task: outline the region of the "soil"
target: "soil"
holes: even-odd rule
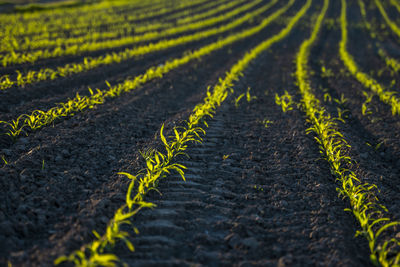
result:
[[[147,201],[154,202],[158,207],[140,211],[131,223],[140,230],[137,235],[129,228],[136,251],[131,253],[121,242],[112,250],[123,262],[131,266],[370,266],[368,242],[355,234],[359,226],[352,213],[344,211],[349,205],[337,195],[335,180],[326,162],[322,159],[313,135],[305,133],[309,125],[303,112],[295,106],[285,114],[275,102],[275,94],[281,95],[287,90],[298,102],[299,94],[293,74],[296,68],[294,60],[300,45],[310,34],[310,27],[322,5],[316,4],[310,9],[307,15],[290,35],[254,60],[233,87],[234,91],[207,121],[209,125],[202,144],[190,144],[187,151],[189,158],[181,157],[178,162],[187,166],[186,181],[174,173],[161,180],[158,189],[147,196]],[[136,173],[145,166],[139,151],[160,146],[159,129],[164,122],[167,131],[186,120],[196,104],[203,101],[208,86],[213,86],[250,49],[282,28],[282,24],[276,23],[251,38],[236,43],[170,72],[161,79],[152,81],[137,90],[55,123],[12,142],[5,136],[0,137],[0,154],[8,161],[0,169],[0,265],[6,265],[8,261],[14,266],[51,266],[58,256],[70,253],[93,239],[92,229],[102,234],[114,211],[124,203],[128,182],[126,178],[117,174],[121,171]],[[345,71],[338,55],[340,28],[337,22],[332,28],[325,27],[311,53],[310,66],[314,91],[329,112],[336,114],[337,107],[348,110],[345,123],[340,123],[339,128],[351,146],[349,152],[357,163],[354,167],[359,177],[378,186],[380,201],[389,208],[391,219],[400,220],[400,153],[399,118],[392,116],[388,107],[374,97],[372,105],[377,110],[365,117],[360,111],[364,100],[361,85]],[[87,86],[104,88],[104,79],[114,83],[120,82],[168,59],[180,56],[184,50],[197,48],[216,39],[211,38],[203,41],[59,80],[40,83],[31,87],[6,91],[0,101],[0,120],[13,118],[23,111],[47,107],[86,90]],[[368,55],[369,60],[356,58],[363,70],[375,70],[382,64],[367,31],[351,30],[351,52]],[[362,21],[355,2],[349,5],[349,23],[351,27]],[[327,17],[334,20],[340,13],[340,1],[332,1]],[[255,99],[249,102],[243,97],[237,107],[234,100],[248,88]],[[347,103],[324,102],[325,91],[338,100],[343,93]],[[297,1],[286,16],[293,15],[306,1]],[[321,66],[331,69],[335,76],[321,76]],[[379,143],[379,149],[372,148]],[[242,28],[258,22],[254,21]]]

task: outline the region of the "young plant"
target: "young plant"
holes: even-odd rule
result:
[[[246,98],[248,103],[252,101],[252,100],[256,100],[258,98],[255,96],[251,96],[250,91],[250,87],[248,87],[247,90],[246,94]]]
[[[372,113],[372,109],[369,104],[371,103],[373,96],[373,94],[368,94],[367,92],[363,91],[363,94],[365,97],[366,98],[362,105],[362,114],[365,116],[371,115]]]
[[[277,94],[275,94],[275,103],[280,106],[285,113],[293,109],[294,102],[292,97],[285,89],[285,93],[281,96],[280,96]]]
[[[239,106],[239,102],[245,95],[245,93],[240,94],[236,99],[235,97],[234,104],[235,102],[235,107],[238,108]]]
[[[266,129],[267,128],[271,125],[269,124],[273,124],[273,121],[266,119],[265,118],[262,122],[262,123]]]

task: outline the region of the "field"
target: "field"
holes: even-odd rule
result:
[[[75,1],[5,1],[0,7],[0,266],[392,266],[400,267],[400,0],[95,0]]]

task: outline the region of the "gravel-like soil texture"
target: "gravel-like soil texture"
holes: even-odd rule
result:
[[[323,1],[315,1],[307,14],[288,36],[253,61],[233,87],[234,91],[217,110],[215,116],[207,119],[208,127],[202,144],[190,144],[187,150],[188,157],[179,158],[179,162],[187,167],[185,181],[176,174],[169,175],[159,183],[158,192],[152,191],[145,199],[158,205],[153,209],[142,209],[131,222],[140,232],[136,234],[129,228],[135,252],[129,251],[121,241],[111,250],[124,263],[134,266],[371,266],[368,243],[363,237],[354,237],[360,226],[351,213],[344,211],[350,204],[337,195],[337,183],[321,153],[313,135],[305,132],[310,126],[303,111],[296,105],[286,113],[275,102],[275,94],[282,95],[286,90],[299,103],[300,96],[293,73],[297,70],[294,61],[301,44],[309,35]],[[280,31],[289,17],[295,14],[306,1],[298,0],[282,19],[259,33],[189,63],[131,92],[69,117],[59,119],[51,125],[12,141],[1,127],[0,154],[7,164],[0,162],[0,266],[51,266],[58,256],[67,255],[93,240],[92,230],[102,233],[113,214],[124,202],[129,180],[117,173],[121,171],[136,173],[145,166],[140,151],[160,146],[159,129],[164,122],[167,131],[186,120],[195,106],[203,101],[208,88],[216,84],[235,63],[260,42]],[[338,46],[341,36],[340,25],[337,19],[340,15],[340,1],[332,0],[321,35],[311,51],[309,68],[313,90],[329,113],[336,114],[338,107],[346,110],[345,123],[339,123],[338,128],[351,146],[350,155],[356,163],[356,174],[379,188],[378,199],[388,208],[391,219],[400,220],[400,119],[391,115],[389,107],[374,97],[371,103],[374,112],[367,116],[362,114],[361,107],[365,100],[363,86],[347,72],[338,55]],[[87,87],[106,89],[105,80],[117,84],[167,60],[181,57],[184,51],[197,49],[228,35],[260,23],[258,18],[225,34],[75,75],[0,92],[0,120],[10,120],[21,114],[38,109],[47,109],[79,93],[85,96]],[[362,26],[362,18],[356,1],[349,1],[349,49],[360,67],[384,84],[388,84],[393,79],[400,80],[400,73],[391,73],[377,53],[376,42]],[[40,61],[35,67],[54,66],[79,60],[79,56]],[[400,54],[400,41],[391,36],[383,45],[390,48],[392,54]],[[249,88],[255,98],[248,102],[245,96],[235,105],[235,99]],[[346,102],[325,101],[324,95],[327,91],[334,99],[347,98]],[[271,14],[284,4],[280,2],[262,16]],[[380,17],[376,10],[368,9],[368,16]],[[322,75],[321,68],[329,69],[335,75]],[[108,50],[87,54],[93,56],[112,51]],[[1,73],[11,71],[14,67],[2,68]],[[376,75],[383,68],[382,75]]]

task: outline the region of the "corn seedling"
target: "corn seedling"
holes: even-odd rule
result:
[[[324,102],[328,102],[331,103],[332,102],[332,98],[330,94],[327,92],[328,93],[324,93],[323,99],[324,97]]]
[[[324,66],[322,66],[321,69],[321,77],[323,78],[327,78],[334,77],[333,71],[330,69],[328,69]]]
[[[253,188],[258,191],[262,192],[265,190],[260,186],[254,185],[254,187]]]
[[[293,106],[294,102],[292,97],[285,89],[285,93],[281,96],[280,96],[277,94],[275,94],[275,103],[280,106],[281,106],[283,112],[285,112],[289,111],[293,109]]]
[[[237,98],[236,97],[234,101],[235,103],[235,107],[238,108],[239,106],[239,102],[245,95],[245,93],[240,94]]]
[[[271,125],[269,124],[273,124],[273,121],[266,119],[265,118],[262,122],[262,123],[266,129],[267,128]]]
[[[4,165],[8,165],[8,163],[4,155],[2,155],[1,157],[2,161],[3,159]]]
[[[250,87],[248,87],[247,90],[246,94],[246,98],[248,103],[252,101],[252,100],[256,100],[258,98],[255,96],[251,96],[250,91]]]
[[[334,101],[341,106],[343,106],[347,103],[348,99],[345,98],[343,94],[342,93],[339,99],[336,99],[335,97]]]
[[[372,109],[370,105],[371,102],[373,97],[373,94],[368,94],[367,92],[363,92],[363,94],[365,97],[366,98],[362,105],[362,114],[365,116],[371,115],[372,113]]]

